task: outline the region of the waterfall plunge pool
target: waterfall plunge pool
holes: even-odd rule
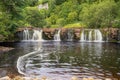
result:
[[[7,68],[7,67],[11,68],[15,67],[14,68],[12,73],[15,74],[17,73],[16,70],[21,74],[32,77],[37,76],[37,77],[46,76],[54,80],[54,79],[67,80],[71,80],[69,79],[73,76],[76,76],[81,79],[81,78],[88,77],[92,77],[96,79],[103,79],[108,78],[115,79],[120,79],[120,44],[118,43],[108,43],[100,42],[102,43],[96,42],[89,42],[85,43],[81,42],[64,42],[48,41],[42,42],[27,42],[11,43],[1,44],[13,47],[15,48],[15,49],[8,52],[2,53],[0,57],[0,68]],[[0,77],[1,76],[4,74],[0,73]]]

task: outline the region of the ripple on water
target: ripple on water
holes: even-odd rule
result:
[[[116,56],[113,54],[114,50],[110,51],[107,50],[108,46],[106,47],[105,45],[94,43],[96,44],[89,45],[89,43],[83,44],[81,46],[80,42],[79,45],[76,45],[72,44],[72,46],[67,44],[65,45],[61,45],[60,43],[59,47],[54,46],[54,44],[48,44],[44,46],[46,48],[42,51],[37,51],[29,53],[25,55],[21,56],[21,60],[19,60],[18,69],[24,73],[28,76],[29,75],[36,76],[40,77],[44,75],[49,77],[52,78],[54,77],[55,80],[55,78],[58,80],[58,78],[63,79],[61,80],[66,80],[67,77],[67,80],[73,76],[76,76],[81,79],[85,77],[92,77],[96,79],[105,79],[106,77],[110,78],[113,77],[113,73],[108,69],[104,69],[106,68],[106,62],[113,63],[105,60],[111,57],[110,56],[109,54],[111,54],[117,58],[117,60],[119,60],[118,56]],[[109,68],[115,69],[117,67],[110,64]],[[103,45],[105,49],[101,48]],[[118,71],[117,75],[120,75]],[[114,57],[113,60],[114,62]],[[90,49],[90,53],[89,51]],[[110,61],[112,61],[111,59]]]

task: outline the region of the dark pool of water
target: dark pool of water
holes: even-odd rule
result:
[[[120,79],[120,44],[116,43],[103,43],[105,42],[100,43],[96,42],[92,43],[93,42],[88,43],[76,42],[58,42],[50,41],[47,41],[43,42],[27,42],[7,43],[0,43],[1,45],[14,47],[15,49],[8,52],[2,53],[0,55],[0,66],[1,68],[8,67],[13,67],[19,70],[20,73],[23,73],[28,76],[42,76],[44,75],[49,77],[60,78],[63,80],[70,78],[72,76],[76,76],[80,78],[86,77],[90,77],[102,79],[109,78],[114,79],[112,78]],[[18,58],[20,59],[18,62]]]

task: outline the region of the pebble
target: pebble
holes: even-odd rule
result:
[[[0,78],[0,80],[12,80],[7,76]]]
[[[104,80],[111,80],[113,79],[107,78]]]
[[[75,76],[74,76],[70,79],[73,80],[80,80]]]

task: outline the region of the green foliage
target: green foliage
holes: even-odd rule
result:
[[[77,28],[82,27],[97,28],[112,27],[116,27],[120,28],[120,0],[1,0],[0,3],[0,34],[6,38],[9,36],[12,36],[16,29],[20,27],[26,27],[30,26],[35,27],[42,27],[40,28],[47,27],[51,27],[55,28],[60,27],[70,28],[77,27]],[[48,9],[38,9],[38,5],[43,4],[45,3],[48,3],[49,7]]]
[[[58,20],[57,18],[56,24],[57,24],[61,27],[63,27],[64,26],[66,22],[64,18],[59,18]]]
[[[68,14],[67,21],[69,22],[73,22],[77,21],[77,15],[78,17],[77,12],[71,12]]]
[[[113,27],[113,26],[112,22],[113,23],[115,19],[116,16],[117,18],[116,14],[116,10],[117,12],[116,7],[116,3],[115,2],[111,0],[106,0],[108,1],[102,1],[98,3],[96,2],[92,4],[88,4],[86,3],[81,6],[83,6],[82,10],[79,15],[81,20],[86,23],[88,27],[95,27],[93,28],[98,27],[96,28],[105,27]]]
[[[51,25],[51,28],[58,28],[60,26],[58,25]]]
[[[49,7],[48,13],[50,14],[53,10],[55,7],[55,0],[50,0],[48,1]]]
[[[4,39],[1,40],[3,40],[7,38],[9,33],[11,32],[9,31],[7,26],[9,26],[10,22],[10,20],[9,19],[11,15],[7,15],[6,13],[1,12],[0,15],[0,35],[4,36]]]
[[[25,20],[32,26],[37,27],[42,27],[46,24],[45,23],[44,17],[45,18],[44,12],[46,11],[40,10],[42,11],[39,10],[35,7],[27,7],[25,10],[26,16]]]
[[[39,4],[43,4],[48,2],[48,0],[39,0],[38,4],[39,2]]]
[[[56,23],[57,18],[58,20],[58,16],[55,14],[51,14],[51,16],[50,17],[45,20],[47,20],[47,24],[50,25],[55,25]]]
[[[59,5],[65,2],[66,1],[68,0],[56,0],[56,5]]]
[[[24,15],[25,13],[23,11],[25,7],[30,6],[34,6],[37,2],[37,0],[1,0],[0,3],[0,34],[4,36],[5,39],[10,37],[11,38],[16,30],[18,28],[22,26],[24,26],[25,22],[24,17],[25,19]]]
[[[63,27],[65,28],[77,28],[86,27],[86,25],[82,23],[76,23],[72,24],[68,24]]]

